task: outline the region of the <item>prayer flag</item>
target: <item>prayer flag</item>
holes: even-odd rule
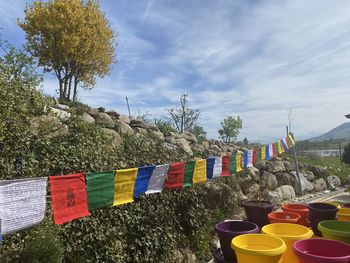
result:
[[[147,191],[148,187],[149,181],[155,168],[155,165],[151,165],[149,166],[144,166],[138,167],[138,170],[135,185],[133,197],[137,197],[143,194]]]
[[[236,158],[236,154],[232,154],[230,158],[230,174],[232,174],[236,172],[237,162]]]
[[[275,146],[275,155],[276,157],[279,153],[278,141],[277,143],[276,141]]]
[[[114,183],[115,171],[110,172],[102,172],[90,173],[86,175],[86,186],[87,192],[88,208],[90,211],[95,209],[112,206],[114,199]]]
[[[238,172],[242,171],[242,155],[239,151],[236,155],[236,172]]]
[[[280,154],[284,153],[284,149],[282,145],[281,141],[280,139],[277,143],[278,149],[278,153]]]
[[[285,152],[286,150],[287,152],[288,148],[287,143],[288,145],[286,138],[283,138],[281,141],[282,146]]]
[[[220,177],[222,172],[222,157],[215,157],[214,169],[213,174],[213,178]]]
[[[164,189],[174,189],[183,187],[184,179],[184,170],[185,164],[186,163],[182,162],[171,163],[169,170],[166,182],[165,181]]]
[[[85,182],[85,177],[84,173],[77,173],[79,174],[74,174],[59,176],[50,176],[50,187],[52,200],[52,204],[54,219],[54,224],[62,224],[73,220],[82,217],[89,215]]]
[[[253,165],[253,150],[249,150],[248,153],[248,160],[247,167],[252,167]]]
[[[288,144],[289,148],[293,147],[295,145],[295,141],[294,136],[291,132],[289,135],[288,133]]]
[[[230,174],[230,156],[223,156],[222,159],[222,176],[229,176]]]
[[[192,185],[192,181],[195,164],[195,161],[187,161],[186,163],[185,161],[184,180],[184,187],[187,187]]]
[[[269,144],[269,149],[270,159],[274,157],[275,157],[274,152],[274,144]]]
[[[257,151],[257,162],[258,164],[261,160],[261,148],[258,148]]]
[[[207,159],[206,162],[207,175],[207,179],[213,179],[213,175],[215,162],[215,158],[213,157],[211,157]]]
[[[115,186],[114,201],[113,205],[116,206],[132,202],[135,200],[133,198],[135,183],[138,171],[138,168],[132,168],[130,169],[125,169],[117,170],[115,176],[114,184]]]
[[[204,159],[200,160],[197,160],[195,163],[195,167],[193,175],[193,183],[199,183],[206,182],[207,178],[206,171],[207,171],[206,164],[206,160]]]
[[[146,194],[150,194],[155,193],[162,192],[163,188],[163,185],[170,166],[169,164],[165,164],[163,165],[157,165],[153,171],[153,172],[148,184],[148,189],[146,192]]]
[[[258,157],[258,152],[256,148],[254,149],[253,150],[253,157],[252,162],[253,166],[257,161]]]
[[[265,146],[266,160],[270,160],[271,158],[270,152],[270,148],[269,145],[267,145]]]
[[[24,179],[12,180],[8,180],[0,181],[0,207],[1,235],[5,235],[18,230],[24,229],[39,223],[43,220],[45,213],[46,207],[47,177],[43,178]]]
[[[264,145],[261,149],[261,160],[266,160],[266,149]]]
[[[243,168],[247,168],[248,164],[248,151],[244,151],[243,156]]]

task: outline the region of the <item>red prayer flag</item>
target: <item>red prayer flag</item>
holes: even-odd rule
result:
[[[276,144],[274,143],[272,143],[272,148],[273,152],[272,156],[275,157],[276,157],[277,153],[276,155]]]
[[[82,217],[89,215],[87,199],[85,181],[85,176],[83,172],[78,174],[73,174],[61,176],[50,176],[50,186],[52,201],[52,205],[54,217],[54,224],[62,224],[73,220]]]
[[[257,162],[257,158],[258,152],[257,154],[257,149],[253,149],[253,156],[252,163],[253,165]]]
[[[166,181],[164,187],[164,189],[171,189],[182,188],[184,183],[184,172],[185,164],[186,163],[182,162],[171,163],[169,170]]]
[[[230,156],[223,156],[222,159],[222,172],[221,176],[229,176],[230,174]]]

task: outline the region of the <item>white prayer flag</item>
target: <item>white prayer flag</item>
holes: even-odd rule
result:
[[[214,167],[213,174],[213,178],[220,177],[222,173],[222,157],[215,157]]]
[[[248,160],[247,167],[253,167],[253,150],[248,150]]]
[[[40,223],[43,219],[45,215],[46,206],[47,178],[42,177],[40,178],[12,180],[8,180],[0,181],[0,208],[1,234],[8,234],[15,231],[27,228],[33,225]]]
[[[282,139],[284,144],[286,148],[285,150],[288,150],[289,149],[288,144],[287,137],[286,137]]]
[[[157,165],[154,170],[149,181],[148,185],[148,189],[146,192],[146,194],[150,194],[155,193],[162,192],[163,188],[163,185],[167,175],[170,164],[166,164],[164,165]]]
[[[274,150],[273,147],[274,145],[273,144],[269,144],[268,146],[269,148],[269,152],[270,158],[275,157],[273,154]]]

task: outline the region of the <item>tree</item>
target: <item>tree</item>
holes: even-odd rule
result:
[[[189,131],[194,134],[199,142],[204,141],[202,140],[206,140],[206,134],[207,134],[202,126],[196,125]]]
[[[245,137],[243,140],[243,145],[248,145],[249,143],[248,139]]]
[[[187,94],[183,94],[180,98],[180,100],[181,108],[175,108],[167,109],[171,117],[173,124],[174,128],[180,133],[186,132],[192,130],[196,124],[200,115],[200,111],[198,109],[194,109],[188,108],[188,102],[187,98],[188,96]]]
[[[350,165],[350,143],[348,143],[344,148],[342,156],[343,162],[349,165]]]
[[[48,2],[34,1],[33,6],[27,6],[25,10],[25,16],[23,21],[18,21],[19,26],[26,32],[26,48],[32,56],[38,59],[38,66],[43,67],[44,72],[53,72],[57,78],[59,83],[59,95],[61,99],[77,100],[77,89],[79,84],[86,89],[90,89],[94,87],[96,80],[96,76],[103,77],[109,73],[111,64],[115,61],[115,36],[109,25],[108,21],[100,9],[98,2],[91,0],[86,1],[80,0],[49,0]]]
[[[238,115],[236,119],[234,116],[227,116],[229,117],[225,118],[223,122],[221,122],[222,129],[218,130],[219,133],[224,142],[231,142],[235,140],[236,140],[237,137],[239,133],[239,130],[242,129],[242,120]]]

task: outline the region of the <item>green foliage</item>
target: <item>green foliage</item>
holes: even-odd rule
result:
[[[342,153],[342,158],[344,163],[350,165],[350,143],[348,143],[344,148],[343,155]]]
[[[220,136],[224,141],[225,142],[230,142],[235,141],[239,133],[239,130],[242,129],[242,120],[238,115],[237,118],[233,116],[227,116],[229,117],[225,118],[223,122],[221,122],[222,129],[218,130]]]
[[[192,128],[191,128],[190,132],[194,134],[196,137],[199,143],[203,141],[204,140],[206,140],[206,134],[207,134],[203,127],[198,125],[196,125]]]
[[[153,119],[153,122],[164,135],[170,135],[170,132],[176,132],[176,128],[175,130],[172,125],[170,120],[166,118],[162,117],[157,118],[157,117]]]

